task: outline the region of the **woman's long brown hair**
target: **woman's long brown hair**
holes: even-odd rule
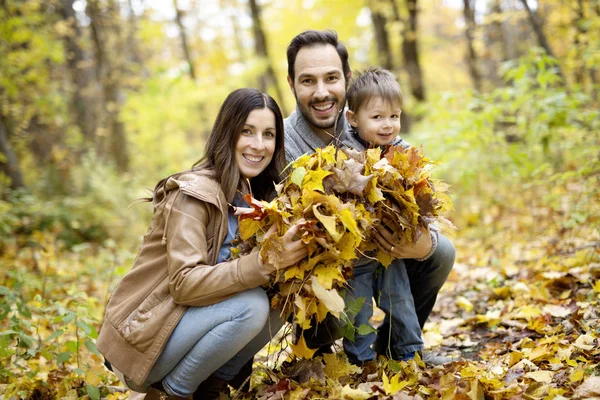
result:
[[[254,197],[263,200],[270,200],[275,194],[274,184],[280,180],[280,175],[285,165],[283,118],[279,107],[273,98],[257,89],[243,88],[234,91],[228,95],[220,109],[207,142],[205,155],[193,165],[192,170],[204,168],[214,171],[214,177],[220,184],[228,202],[232,202],[236,192],[244,186],[235,157],[235,150],[238,138],[250,113],[256,109],[269,108],[275,116],[276,142],[273,157],[268,166],[257,176],[250,180],[251,189]],[[162,180],[155,187],[152,200],[156,203],[162,200],[165,182],[171,177],[177,176],[183,173],[176,173]]]

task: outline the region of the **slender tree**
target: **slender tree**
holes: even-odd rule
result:
[[[107,132],[108,144],[101,144],[100,149],[101,153],[111,156],[120,171],[127,171],[129,166],[129,156],[125,128],[119,117],[120,111],[124,98],[121,88],[121,81],[124,74],[124,60],[117,57],[123,57],[123,40],[119,22],[120,9],[115,0],[108,0],[104,10],[98,0],[88,0],[86,9],[90,22],[92,37],[96,55],[97,77],[102,86],[102,90],[104,106],[103,114],[104,124],[102,128]]]
[[[220,8],[228,10],[228,14],[233,28],[233,37],[238,56],[238,62],[246,62],[246,52],[243,44],[244,40],[243,35],[243,31],[241,27],[238,19],[235,13],[235,9],[234,4],[231,3],[231,0],[219,0]]]
[[[503,23],[500,19],[503,13],[502,5],[501,0],[494,0],[492,6],[491,10],[495,17],[493,20],[492,24],[499,41],[501,49],[501,61],[506,61],[512,58],[509,51],[510,47],[507,42],[505,33]]]
[[[264,92],[271,85],[275,90],[279,104],[285,116],[288,114],[283,93],[276,77],[268,52],[266,37],[263,29],[260,15],[261,11],[259,6],[255,0],[249,0],[250,9],[253,22],[253,28],[255,51],[258,57],[266,63],[265,69],[259,78],[259,87]]]
[[[467,57],[467,62],[470,76],[473,82],[473,85],[477,92],[481,92],[482,87],[481,76],[478,67],[478,59],[474,45],[474,34],[476,26],[474,8],[475,0],[463,0],[463,13],[465,21],[465,35],[467,43],[467,48],[468,52]]]
[[[196,80],[195,69],[195,65],[192,57],[185,27],[183,23],[183,13],[178,5],[178,0],[173,0],[173,4],[175,11],[175,18],[180,34],[180,38],[182,47],[186,61],[188,64],[190,77],[195,81]]]
[[[527,1],[528,0],[520,0],[527,12],[528,18],[533,29],[539,44],[545,51],[548,55],[556,59],[551,47],[543,31],[542,24],[539,19],[538,14],[531,9]],[[566,84],[565,76],[562,71],[559,65],[558,67],[558,73],[562,78],[564,83]]]
[[[95,141],[95,125],[93,113],[93,106],[90,100],[85,94],[90,82],[89,69],[84,67],[86,58],[83,50],[77,40],[82,37],[82,31],[77,21],[73,7],[74,0],[63,0],[61,12],[63,17],[73,33],[64,36],[65,46],[67,64],[72,84],[71,97],[71,108],[75,116],[75,122],[88,143],[93,144]]]
[[[9,140],[8,130],[4,118],[0,115],[0,156],[2,156],[0,160],[0,172],[7,176],[10,180],[10,188],[15,189],[25,187],[20,168],[18,160]]]
[[[408,15],[408,23],[404,25],[403,34],[402,54],[404,58],[405,66],[409,76],[409,83],[413,96],[420,102],[425,101],[426,97],[426,93],[424,85],[423,75],[420,63],[420,58],[418,42],[418,7],[417,0],[406,0]]]
[[[377,43],[378,57],[380,65],[389,70],[394,70],[393,57],[389,42],[389,34],[387,28],[387,19],[385,15],[373,1],[370,5],[371,13],[371,18],[373,26],[376,42]]]

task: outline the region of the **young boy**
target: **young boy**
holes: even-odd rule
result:
[[[374,359],[377,353],[386,355],[394,360],[406,360],[414,358],[415,352],[423,349],[421,330],[416,311],[404,260],[398,258],[385,270],[381,264],[369,258],[364,257],[355,262],[354,279],[348,282],[347,301],[361,298],[365,299],[360,311],[355,317],[354,326],[369,325],[369,321],[373,314],[373,299],[374,295],[377,304],[385,313],[383,324],[375,331],[365,334],[356,333],[354,342],[344,337],[343,343],[345,352],[352,363],[360,364]],[[400,118],[403,101],[401,87],[392,73],[381,68],[370,68],[353,80],[347,92],[348,108],[346,116],[352,128],[345,144],[356,149],[384,146],[390,144],[408,146],[398,135],[400,130]]]

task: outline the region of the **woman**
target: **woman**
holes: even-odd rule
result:
[[[278,106],[272,98],[254,89],[238,89],[228,96],[221,107],[208,141],[206,155],[189,171],[173,175],[159,182],[153,194],[154,215],[132,269],[122,280],[107,305],[105,318],[97,343],[98,348],[124,383],[133,390],[147,392],[151,386],[167,393],[170,399],[189,398],[202,382],[202,389],[194,394],[194,399],[214,398],[268,340],[268,332],[282,321],[270,322],[269,300],[260,285],[267,283],[276,266],[263,261],[257,251],[229,262],[229,246],[237,231],[237,220],[230,205],[243,205],[241,194],[251,191],[257,199],[270,199],[284,162],[283,120]],[[296,226],[284,236],[279,267],[284,268],[295,264],[307,255],[305,245],[293,239],[297,230]]]

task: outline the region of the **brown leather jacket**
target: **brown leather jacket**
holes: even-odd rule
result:
[[[217,303],[241,291],[259,286],[269,280],[269,271],[261,267],[257,251],[235,260],[216,264],[220,248],[227,234],[228,204],[221,188],[208,171],[199,170],[169,178],[165,186],[165,191],[160,193],[154,204],[154,215],[131,271],[126,274],[113,294],[106,308],[105,317],[97,342],[97,347],[107,360],[137,385],[141,386],[160,354],[172,332],[188,306],[202,306]]]

